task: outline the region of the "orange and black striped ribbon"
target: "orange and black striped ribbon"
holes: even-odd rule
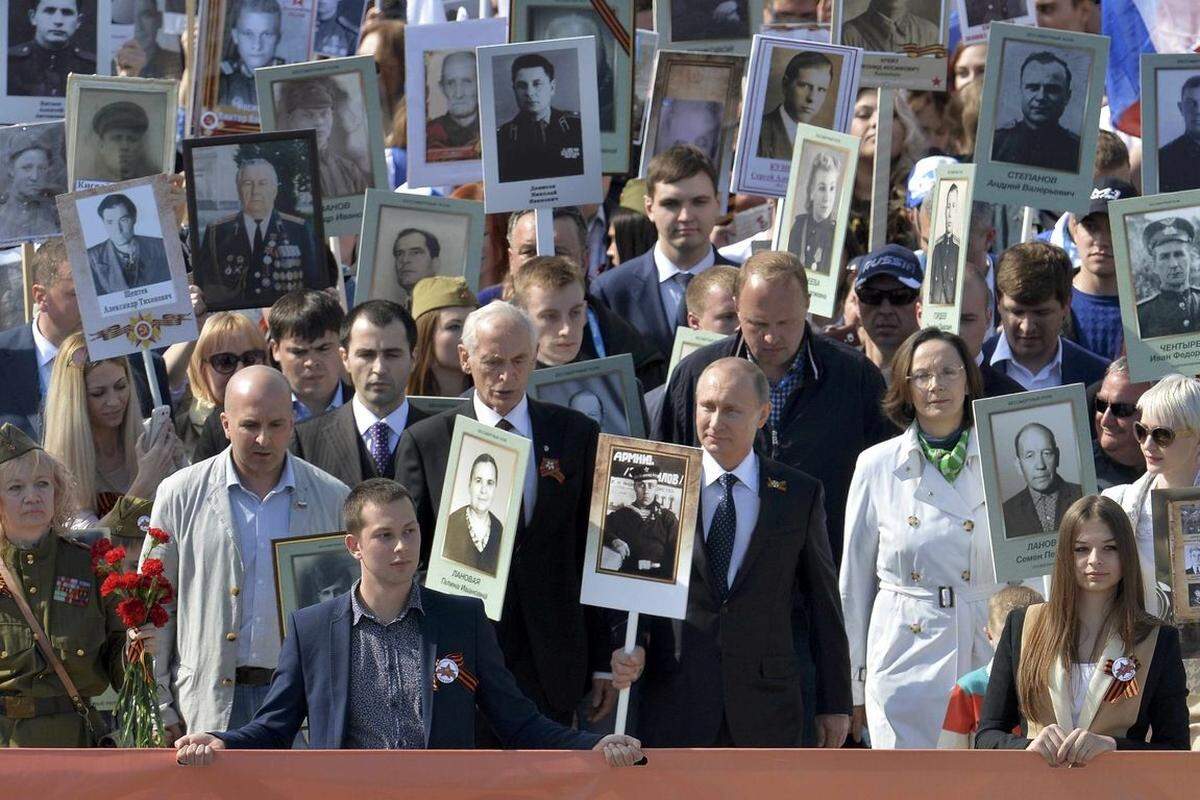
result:
[[[1114,678],[1102,701],[1109,703],[1115,703],[1124,698],[1133,698],[1139,694],[1139,688],[1136,676],[1127,681],[1123,681],[1115,677],[1112,672],[1113,660],[1109,658],[1105,665],[1105,674]],[[1132,659],[1135,669],[1139,666],[1136,659]]]
[[[622,24],[616,13],[605,0],[591,0],[591,5],[627,55],[632,52],[632,35]]]
[[[467,669],[463,663],[464,659],[462,653],[455,653],[448,656],[456,665],[459,671],[458,680],[462,682],[465,688],[474,693],[478,685],[478,678]]]

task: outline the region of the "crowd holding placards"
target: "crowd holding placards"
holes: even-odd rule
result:
[[[222,748],[596,749],[611,766],[638,764],[646,747],[1001,748],[1034,750],[1051,766],[1082,765],[1111,749],[1200,749],[1200,381],[1200,173],[1200,57],[1147,36],[1138,98],[1122,69],[1132,0],[940,0],[566,0],[550,7],[521,0],[298,0],[18,0],[0,13],[9,51],[0,89],[0,433],[0,747],[166,746],[182,764],[207,764]]]

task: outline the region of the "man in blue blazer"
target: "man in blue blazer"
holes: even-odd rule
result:
[[[632,765],[642,758],[639,741],[626,735],[600,736],[564,727],[539,714],[533,703],[519,692],[479,600],[448,595],[421,586],[414,579],[419,559],[421,533],[410,494],[401,484],[377,477],[357,486],[342,506],[347,548],[361,565],[361,578],[348,594],[293,612],[269,693],[252,722],[238,729],[221,733],[191,733],[176,740],[177,760],[182,764],[209,764],[216,749],[288,749],[307,717],[310,746],[315,749],[473,749],[475,738],[475,710],[477,705],[505,746],[524,749],[593,749],[602,751],[610,766]]]
[[[695,146],[677,145],[653,157],[647,169],[645,210],[658,232],[658,241],[650,251],[600,275],[590,284],[593,296],[642,333],[665,358],[669,359],[677,328],[687,326],[684,295],[690,279],[714,264],[733,264],[718,254],[708,238],[723,210],[718,203],[716,172],[710,160]]]

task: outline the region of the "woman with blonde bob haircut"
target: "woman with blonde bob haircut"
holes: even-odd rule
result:
[[[191,457],[206,421],[217,407],[223,405],[225,388],[234,374],[246,366],[267,363],[267,342],[259,327],[242,314],[226,311],[208,315],[188,362],[187,370],[188,392],[178,404],[174,420],[175,431],[182,442],[186,456]]]
[[[1012,611],[998,643],[976,738],[977,749],[1025,749],[1039,753],[1051,767],[1082,765],[1113,749],[1145,750],[1188,749],[1189,737],[1186,681],[1178,631],[1145,611],[1142,580],[1133,528],[1125,512],[1110,498],[1087,495],[1071,505],[1061,521],[1049,602]]]
[[[1140,397],[1136,404],[1139,415],[1134,431],[1146,462],[1146,473],[1134,483],[1109,487],[1102,494],[1118,503],[1128,516],[1135,533],[1146,609],[1161,616],[1168,606],[1165,594],[1157,590],[1151,503],[1152,489],[1190,488],[1197,485],[1197,472],[1200,467],[1200,381],[1174,373],[1163,378]]]

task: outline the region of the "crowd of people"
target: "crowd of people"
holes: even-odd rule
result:
[[[595,748],[612,766],[638,763],[644,747],[1015,748],[1035,751],[1051,766],[1085,764],[1110,749],[1189,749],[1200,734],[1200,666],[1192,633],[1169,624],[1156,573],[1153,490],[1200,486],[1200,381],[1183,375],[1134,383],[1124,352],[1108,204],[1138,194],[1140,149],[1135,139],[1102,130],[1088,212],[1043,216],[1027,242],[1005,208],[976,199],[970,215],[957,335],[922,325],[935,167],[972,158],[987,44],[955,47],[949,62],[950,92],[900,92],[889,153],[876,154],[877,92],[859,92],[849,131],[862,138],[834,315],[814,317],[802,258],[733,237],[731,212],[768,201],[739,195],[722,207],[716,166],[696,145],[679,143],[652,157],[642,178],[613,178],[604,204],[554,209],[554,253],[539,253],[533,210],[488,216],[479,291],[461,277],[424,277],[402,301],[357,295],[351,262],[344,305],[335,290],[293,289],[268,308],[209,312],[200,286],[190,287],[200,337],[152,355],[92,361],[82,332],[68,248],[60,237],[39,243],[28,267],[33,319],[0,335],[0,746],[98,746],[108,720],[90,702],[121,681],[123,656],[134,646],[152,651],[164,738],[182,764],[206,764],[223,748]],[[533,371],[629,353],[642,394],[649,441],[700,447],[703,465],[686,618],[643,617],[628,651],[625,615],[579,602],[600,428],[585,413],[530,396]],[[996,581],[974,400],[1072,384],[1087,386],[1092,437],[1073,444],[1093,460],[1101,494],[1075,497],[1062,486],[1053,574],[1021,584]],[[458,415],[529,439],[555,468],[526,470],[501,617],[489,622],[479,601],[423,587]],[[350,590],[279,620],[273,541],[342,530],[361,571]],[[125,629],[93,573],[88,547],[104,535],[144,561],[152,551],[174,588],[165,625]],[[404,22],[371,10],[357,47],[379,63],[392,188],[405,192]],[[1036,3],[1039,25],[1095,33],[1100,12],[1093,0]],[[868,249],[874,159],[890,159],[886,245]],[[766,0],[767,22],[799,22],[826,3]],[[679,328],[711,332],[719,338],[667,368]],[[1148,241],[1182,248],[1188,267],[1200,266],[1192,230]],[[618,694],[631,690],[627,731],[613,731]],[[451,197],[481,199],[481,183],[446,188]],[[648,2],[638,1],[638,27],[652,28]],[[410,398],[457,400],[442,412]]]

